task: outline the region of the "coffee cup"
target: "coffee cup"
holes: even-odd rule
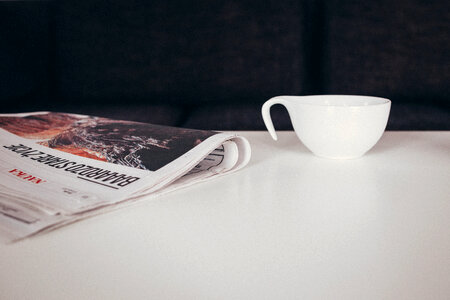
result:
[[[348,95],[316,95],[312,96],[277,96],[266,101],[262,107],[262,114],[265,125],[273,139],[278,140],[270,115],[270,106],[277,104],[284,105],[288,112],[296,134],[303,144],[317,156],[336,159],[349,159],[361,157],[376,144],[381,137],[387,125],[391,104],[391,100],[379,97]]]

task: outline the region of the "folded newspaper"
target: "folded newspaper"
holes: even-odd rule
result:
[[[64,113],[46,112],[34,112],[17,114],[0,114],[0,240],[4,242],[15,241],[39,233],[45,232],[79,220],[134,201],[163,193],[201,181],[237,170],[246,165],[250,158],[250,147],[247,140],[234,134],[162,126],[128,121],[121,121],[98,117]]]

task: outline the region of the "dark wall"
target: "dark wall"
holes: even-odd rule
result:
[[[356,93],[389,97],[402,102],[447,102],[450,90],[449,56],[450,44],[450,1],[422,0],[396,1],[386,0],[374,1],[330,0],[325,2],[325,28],[324,32],[325,44],[324,76],[325,92],[348,94]]]
[[[50,6],[48,2],[0,2],[0,99],[2,106],[9,105],[7,106],[17,105],[18,102],[22,103],[24,108],[38,101],[42,101],[47,102],[49,98],[49,91],[54,86],[50,79],[51,33],[51,19]]]
[[[0,2],[0,99],[3,111],[59,110],[206,129],[264,129],[259,108],[265,100],[276,95],[339,94],[360,94],[386,97],[394,100],[388,129],[450,129],[449,94],[450,2],[432,0],[388,1],[313,0],[293,1],[236,1],[43,1],[24,1]],[[289,119],[284,112],[275,112],[275,122],[281,130],[291,128]]]
[[[300,1],[198,1],[194,2],[154,1],[65,1],[57,4],[57,62],[59,95],[68,100],[93,99],[100,101],[146,101],[178,103],[231,102],[245,101],[257,102],[269,95],[284,93],[300,94],[304,91],[305,79],[302,32],[304,12]]]

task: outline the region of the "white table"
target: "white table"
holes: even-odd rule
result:
[[[290,299],[450,299],[450,132],[386,132],[378,144],[361,159],[340,161],[317,158],[304,148],[291,132],[280,132],[279,142],[272,141],[267,132],[242,132],[252,143],[253,156],[249,165],[239,172],[71,225],[54,232],[14,244],[0,246],[0,299]]]

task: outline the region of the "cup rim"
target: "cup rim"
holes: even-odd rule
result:
[[[361,104],[336,104],[316,103],[300,102],[297,104],[314,106],[333,107],[364,107],[373,106],[386,105],[391,103],[391,100],[386,98],[374,96],[360,95],[356,95],[334,94],[325,94],[321,95],[310,95],[298,96],[292,95],[280,96],[289,98],[293,100],[299,99],[299,100],[307,98],[311,99],[318,98],[332,98],[336,99],[337,98],[346,99],[351,98],[355,99],[359,98],[360,99],[364,99],[375,100],[375,103],[366,103],[362,102]]]

